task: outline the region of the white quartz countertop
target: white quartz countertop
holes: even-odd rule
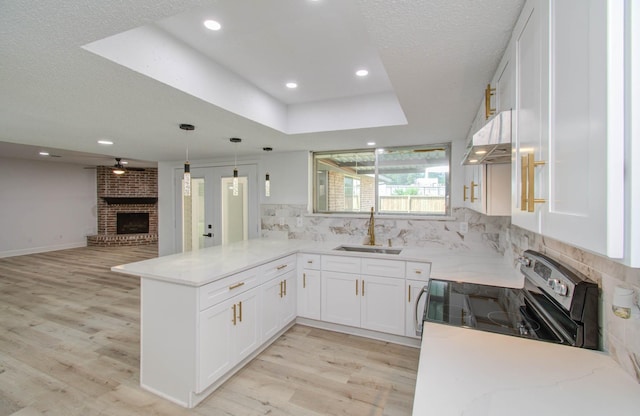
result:
[[[112,271],[193,286],[200,286],[236,273],[297,252],[331,255],[381,258],[393,260],[431,262],[431,279],[460,280],[471,282],[510,287],[523,287],[523,276],[504,260],[503,256],[485,247],[448,249],[440,247],[393,247],[402,250],[400,254],[375,254],[356,252],[338,251],[333,249],[343,244],[339,242],[319,242],[300,240],[253,239],[228,245],[217,246],[184,253],[180,253],[113,267]]]
[[[413,411],[413,416],[434,415],[496,416],[557,415],[599,415],[640,415],[640,386],[605,353],[544,342],[433,323],[425,323],[422,342]]]

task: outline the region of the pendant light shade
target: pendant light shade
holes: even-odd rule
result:
[[[182,182],[183,188],[183,196],[190,197],[191,195],[191,182],[190,167],[188,151],[188,144],[186,150],[186,160],[184,165],[183,184]],[[186,124],[182,123],[179,127],[186,132],[195,130],[195,128],[192,124]]]
[[[230,142],[234,143],[236,146],[233,175],[232,190],[232,195],[234,196],[238,196],[239,194],[239,183],[237,165],[237,144],[243,141],[239,138],[230,138]]]
[[[267,173],[265,179],[265,195],[266,197],[270,197],[270,177],[269,173]]]

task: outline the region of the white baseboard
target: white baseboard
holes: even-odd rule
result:
[[[40,253],[45,252],[62,250],[74,248],[86,247],[87,243],[85,239],[85,241],[72,243],[38,247],[19,249],[14,250],[0,251],[0,258],[12,257],[17,256]]]

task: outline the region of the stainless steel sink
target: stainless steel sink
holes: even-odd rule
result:
[[[402,249],[387,248],[381,247],[352,246],[345,246],[344,245],[334,248],[334,250],[353,252],[373,253],[382,254],[389,254],[396,255],[400,253]]]

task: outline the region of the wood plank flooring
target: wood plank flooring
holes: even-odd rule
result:
[[[135,247],[89,247],[0,259],[0,416],[63,415],[67,416],[112,415],[297,415],[410,415],[419,353],[417,349],[296,325],[196,408],[184,409],[139,388],[139,279],[110,272],[110,266],[154,257],[158,254],[155,246]]]

